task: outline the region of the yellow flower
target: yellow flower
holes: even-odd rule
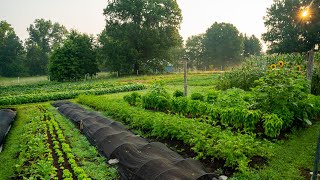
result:
[[[299,65],[296,66],[296,67],[298,71],[301,71],[302,69],[303,68]]]
[[[280,67],[281,68],[283,68],[284,64],[285,64],[284,61],[279,61],[278,64]]]
[[[270,67],[270,69],[276,69],[277,65],[276,64],[272,64]]]

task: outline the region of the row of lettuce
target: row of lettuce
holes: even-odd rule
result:
[[[107,115],[122,121],[133,129],[140,130],[141,132],[145,132],[144,136],[162,139],[177,140],[182,142],[197,154],[197,159],[218,159],[225,160],[225,166],[235,168],[245,174],[249,169],[248,165],[252,158],[259,156],[259,157],[268,158],[272,155],[274,144],[266,140],[257,140],[253,134],[246,134],[234,132],[229,128],[223,128],[219,126],[213,126],[205,122],[202,122],[197,119],[188,118],[177,115],[168,114],[161,112],[147,111],[140,107],[131,106],[122,99],[122,96],[108,96],[101,98],[101,97],[86,95],[81,95],[78,99],[79,103],[89,106],[97,110],[102,111]]]
[[[98,95],[112,93],[131,91],[140,90],[145,88],[145,86],[141,84],[126,84],[128,85],[123,85],[107,87],[103,88],[97,88],[85,90],[71,90],[58,92],[52,92],[44,93],[40,91],[41,92],[35,92],[31,94],[11,95],[5,96],[1,96],[0,99],[0,105],[12,105],[29,103],[44,102],[54,100],[71,99],[76,97],[80,95],[81,94],[87,94]]]
[[[75,131],[73,124],[68,124],[64,118],[58,114],[54,108],[48,105],[44,106],[33,106],[19,107],[17,120],[9,135],[5,145],[4,150],[0,155],[0,160],[6,162],[4,166],[0,165],[2,169],[0,175],[5,179],[64,179],[68,180],[77,179],[87,180],[92,179],[112,179],[117,178],[116,169],[109,167],[105,164],[105,159],[99,155],[95,148],[90,146],[89,142],[81,135],[79,131]]]

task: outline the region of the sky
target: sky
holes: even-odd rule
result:
[[[42,18],[56,22],[58,22],[69,29],[73,28],[81,32],[97,35],[103,30],[105,24],[104,17],[102,13],[107,4],[107,0],[0,0],[0,20],[5,20],[12,25],[21,40],[25,40],[28,36],[27,27],[34,22],[35,19]],[[265,16],[267,8],[271,6],[273,0],[176,0],[182,10],[183,20],[181,26],[180,33],[185,40],[192,35],[203,33],[215,22],[225,22],[230,23],[236,26],[240,32],[249,35],[254,35],[260,39],[262,33],[266,32],[263,22],[263,16]]]

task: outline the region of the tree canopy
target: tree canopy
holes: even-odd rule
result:
[[[195,35],[188,38],[186,42],[186,48],[185,46],[186,56],[187,56],[189,60],[188,65],[190,67],[195,67],[199,68],[202,66],[203,62],[204,44],[203,46],[204,34],[198,34],[200,35]]]
[[[61,46],[55,47],[50,58],[49,73],[51,80],[56,81],[75,81],[79,80],[84,79],[86,74],[93,75],[98,72],[98,67],[96,57],[96,53],[94,49],[93,42],[93,38],[85,34],[83,34],[73,31],[67,36],[67,38]]]
[[[253,35],[249,37],[250,36],[244,35],[243,44],[244,42],[244,53],[243,53],[245,57],[247,57],[251,55],[260,55],[262,50],[261,44],[258,38]]]
[[[12,28],[10,24],[5,21],[0,21],[0,76],[4,76],[8,77],[17,76],[21,75],[23,72],[23,66],[22,66],[24,55],[24,50],[21,42],[19,38],[15,33],[14,29]]]
[[[49,54],[55,46],[59,45],[63,40],[66,36],[67,32],[66,28],[58,23],[54,23],[49,20],[40,19],[36,19],[33,24],[30,25],[28,29],[27,29],[29,33],[29,37],[26,41],[27,58],[26,65],[28,69],[28,73],[31,75],[43,75],[47,74]]]
[[[301,52],[305,52],[311,49],[316,44],[320,44],[320,11],[319,0],[314,0],[312,4],[310,0],[275,0],[271,6],[271,7],[267,9],[267,14],[264,19],[264,23],[267,28],[267,32],[262,35],[263,40],[269,44],[268,53],[284,53]],[[302,10],[307,9],[305,8],[309,8],[309,12],[311,12],[311,14],[303,18],[301,15]]]
[[[156,69],[161,70],[170,60],[172,49],[182,46],[182,39],[178,32],[182,18],[181,12],[176,1],[172,0],[108,0],[108,5],[104,10],[104,14],[106,18],[106,26],[104,30],[100,35],[99,41],[101,45],[102,51],[105,55],[106,63],[108,67],[111,71],[117,71],[121,73],[130,73],[135,72],[138,70],[145,70]]]
[[[210,64],[216,66],[225,65],[229,65],[237,62],[241,59],[243,51],[243,40],[241,35],[238,30],[234,25],[227,23],[219,23],[215,22],[206,32],[203,43],[204,43],[204,55],[207,60],[207,64]]]

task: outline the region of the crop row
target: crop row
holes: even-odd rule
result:
[[[77,129],[73,124],[62,117],[53,106],[46,105],[33,106],[35,105],[19,106],[17,109],[18,114],[14,124],[8,136],[4,145],[4,149],[0,155],[0,161],[5,163],[0,163],[0,179],[64,179],[68,180],[75,179],[117,179],[116,169],[108,166],[105,162],[105,158],[99,155],[98,152]]]
[[[62,83],[58,82],[47,82],[35,84],[20,85],[6,86],[0,86],[0,94],[4,95],[11,95],[28,94],[32,94],[39,91],[48,93],[51,92],[58,92],[71,90],[87,90],[101,88],[111,87],[116,86],[121,84],[115,82],[101,81],[86,81],[84,82],[66,82]]]
[[[39,93],[21,95],[0,97],[0,105],[11,105],[29,103],[43,102],[52,100],[56,100],[69,99],[74,98],[81,94],[89,94],[98,95],[112,93],[131,91],[140,90],[145,88],[145,86],[141,84],[130,84],[128,85],[118,86],[110,88],[104,88],[85,90],[76,90],[72,91],[72,90],[64,92],[59,92],[45,93],[37,92]]]
[[[18,178],[41,179],[52,179],[57,176],[56,169],[53,164],[52,152],[47,142],[48,138],[46,134],[47,129],[46,122],[42,121],[42,117],[40,115],[36,115],[29,123],[24,126],[24,133],[20,137],[20,141],[17,164],[15,166],[15,178],[20,179]],[[33,111],[36,113],[41,113],[38,111]]]
[[[169,115],[164,113],[147,111],[142,109],[142,108],[130,106],[118,97],[100,97],[81,95],[78,100],[82,104],[87,105],[96,109],[103,111],[108,115],[112,117],[123,121],[134,129],[139,129],[143,131],[150,132],[150,136],[162,139],[168,139],[179,140],[189,147],[197,154],[197,158],[204,159],[208,158],[217,159],[222,159],[226,160],[225,166],[228,166],[236,168],[242,172],[248,172],[248,164],[254,156],[258,156],[267,158],[271,156],[273,144],[265,140],[258,140],[252,135],[246,134],[234,133],[229,129],[222,130],[220,127],[213,127],[209,124],[194,119],[190,119],[174,115]]]
[[[76,162],[75,157],[72,153],[72,151],[64,136],[64,135],[58,124],[51,113],[47,113],[43,116],[45,116],[46,121],[52,142],[54,152],[57,156],[59,167],[59,169],[64,172],[63,173],[62,177],[66,180],[73,180],[73,176],[72,171],[73,172],[77,179],[84,180],[89,180],[89,179],[82,168],[78,166]],[[72,172],[71,173],[70,170],[65,168],[66,163],[67,164],[71,165]]]

